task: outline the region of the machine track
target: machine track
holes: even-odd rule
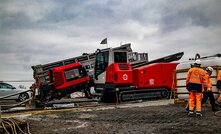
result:
[[[167,98],[169,95],[169,93],[167,89],[165,88],[158,88],[156,89],[137,89],[129,91],[124,91],[120,92],[119,96],[119,100],[125,102],[123,101],[139,100],[151,99],[162,98]]]

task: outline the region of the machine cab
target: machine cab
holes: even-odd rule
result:
[[[94,82],[95,84],[95,90],[101,90],[106,86],[109,84],[121,84],[128,83],[128,80],[130,81],[129,83],[132,83],[132,72],[130,64],[128,62],[128,56],[127,51],[117,50],[111,49],[113,48],[110,48],[102,50],[97,50],[96,55],[94,79],[95,78]]]

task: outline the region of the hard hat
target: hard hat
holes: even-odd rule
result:
[[[209,66],[210,67],[208,67],[205,69],[212,72],[213,70],[213,68]]]
[[[201,65],[201,61],[197,59],[197,60],[194,61],[194,65],[195,64]]]

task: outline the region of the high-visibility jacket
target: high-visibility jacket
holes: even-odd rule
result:
[[[221,90],[221,70],[218,71],[217,80],[217,84],[216,85],[217,89]]]
[[[212,81],[207,71],[205,71],[205,77],[204,75],[205,80],[203,85],[204,85],[205,88],[208,88],[206,89],[212,91]]]
[[[205,82],[205,71],[202,69],[198,67],[192,67],[194,68],[190,68],[187,74],[186,83],[187,85],[189,83],[202,84]]]
[[[217,80],[221,80],[221,70],[218,71]]]

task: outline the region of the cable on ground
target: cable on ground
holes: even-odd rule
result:
[[[3,129],[4,132],[8,134],[10,134],[10,132],[13,134],[18,134],[20,132],[23,134],[31,134],[30,131],[29,125],[28,122],[26,128],[27,126],[27,132],[24,132],[18,124],[18,121],[12,118],[10,119],[6,118],[2,118],[2,121],[0,125]],[[8,128],[5,126],[9,126]]]

